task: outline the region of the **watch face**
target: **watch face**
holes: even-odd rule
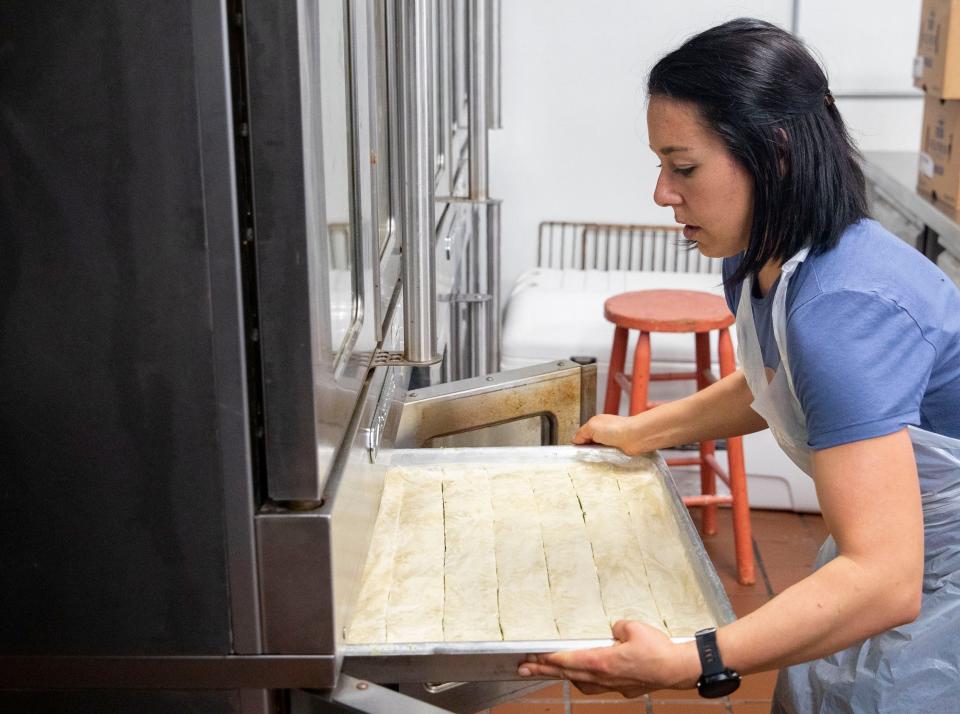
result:
[[[702,697],[709,698],[718,698],[729,694],[737,690],[740,684],[740,676],[737,674],[729,670],[712,676],[708,678],[702,677],[698,680],[697,685],[698,692]]]

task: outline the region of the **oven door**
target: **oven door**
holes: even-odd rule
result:
[[[245,4],[246,94],[250,121],[247,131],[251,188],[246,239],[255,256],[257,301],[251,315],[261,378],[255,395],[261,420],[256,433],[265,481],[262,495],[274,501],[319,502],[338,447],[343,442],[376,346],[376,305],[373,278],[381,229],[374,215],[374,199],[378,178],[374,171],[371,118],[371,37],[368,4],[343,1],[280,3],[252,0]]]

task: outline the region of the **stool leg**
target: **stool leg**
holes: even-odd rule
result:
[[[754,560],[750,515],[742,438],[738,436],[727,439],[728,465],[732,502],[735,548],[739,582],[743,585],[751,585],[755,583]],[[728,329],[722,329],[719,335],[719,352],[721,376],[726,376],[735,371],[734,351]]]
[[[707,465],[706,457],[715,454],[715,442],[711,440],[706,440],[699,443],[701,490],[701,495],[716,495],[716,473]],[[703,389],[708,386],[708,382],[704,375],[711,368],[709,335],[709,331],[695,334],[696,353],[697,390]],[[711,504],[701,507],[702,521],[702,528],[704,535],[715,535],[717,531],[717,504]]]
[[[641,331],[638,337],[637,345],[635,350],[629,413],[633,415],[646,410],[648,406],[649,379],[651,366],[650,333]]]
[[[620,401],[621,389],[616,380],[616,375],[624,371],[628,333],[627,329],[619,326],[615,329],[607,382],[604,413],[611,414],[618,414]]]

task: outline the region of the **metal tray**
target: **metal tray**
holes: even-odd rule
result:
[[[555,640],[525,641],[449,642],[363,644],[343,644],[340,649],[344,657],[342,670],[352,676],[376,682],[456,682],[518,680],[517,667],[527,654],[613,645],[613,639],[585,640]],[[652,464],[661,474],[683,543],[711,613],[719,625],[727,624],[735,619],[730,603],[686,508],[682,502],[670,471],[659,452],[632,458],[611,447],[550,446],[536,447],[458,448],[396,450],[384,455],[394,467],[451,463],[535,463],[539,465],[583,461],[643,466]],[[679,643],[693,638],[672,638]]]

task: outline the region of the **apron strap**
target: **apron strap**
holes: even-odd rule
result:
[[[805,260],[809,253],[809,248],[805,247],[799,251],[782,266],[780,280],[773,300],[772,315],[775,340],[780,354],[780,358],[783,365],[789,389],[794,398],[797,398],[789,362],[787,350],[786,321],[786,305],[787,288],[792,275],[800,264]]]

